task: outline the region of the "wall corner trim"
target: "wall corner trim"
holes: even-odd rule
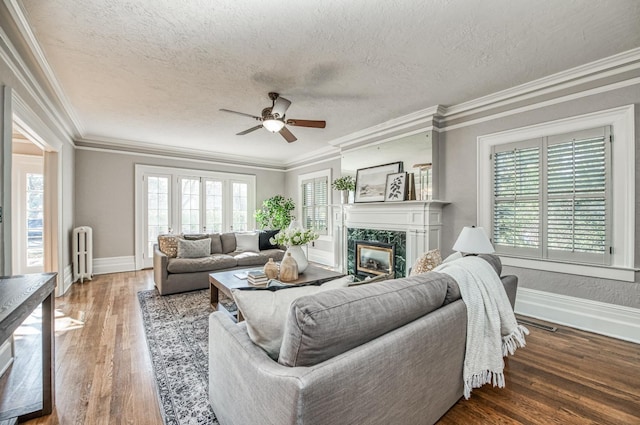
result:
[[[595,301],[546,292],[527,288],[518,288],[515,309],[517,314],[551,322],[635,343],[640,343],[640,309]]]

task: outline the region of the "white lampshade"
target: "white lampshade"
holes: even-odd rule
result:
[[[473,254],[490,254],[495,252],[494,248],[482,227],[466,226],[461,232],[453,247],[453,250]]]
[[[275,133],[279,132],[284,126],[285,125],[283,121],[275,119],[267,119],[263,121],[263,127],[267,129],[269,131]]]

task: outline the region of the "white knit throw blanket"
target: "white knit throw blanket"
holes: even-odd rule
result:
[[[503,356],[514,353],[517,348],[525,346],[525,336],[530,332],[523,326],[518,324],[504,288],[500,279],[490,264],[482,258],[469,256],[451,262],[442,264],[433,270],[450,276],[458,283],[462,299],[467,308],[467,326],[466,349],[463,374],[464,384],[464,395],[467,400],[470,396],[472,389],[490,383],[501,388],[505,386]]]

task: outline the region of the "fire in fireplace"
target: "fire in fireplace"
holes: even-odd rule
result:
[[[372,275],[380,275],[390,273],[394,271],[394,265],[395,249],[393,245],[378,242],[366,241],[355,241],[356,255],[356,274],[361,273]]]

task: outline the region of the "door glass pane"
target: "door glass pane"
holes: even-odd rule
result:
[[[248,213],[247,209],[248,197],[248,187],[247,183],[234,182],[232,185],[233,206],[232,204],[232,223],[233,227],[232,230],[237,231],[243,231],[248,229]]]
[[[198,233],[200,230],[200,179],[196,178],[181,178],[181,233]]]
[[[147,179],[147,236],[147,245],[148,249],[147,253],[150,255],[153,251],[153,246],[157,241],[157,235],[169,232],[169,192],[168,194],[169,181],[169,177],[149,176]]]
[[[35,174],[27,173],[27,201],[26,212],[27,218],[26,222],[27,258],[27,267],[44,266],[43,255],[43,196],[44,186],[42,174]]]
[[[223,203],[222,198],[222,181],[205,180],[205,220],[206,232],[211,233],[215,232],[222,233],[222,207]]]

